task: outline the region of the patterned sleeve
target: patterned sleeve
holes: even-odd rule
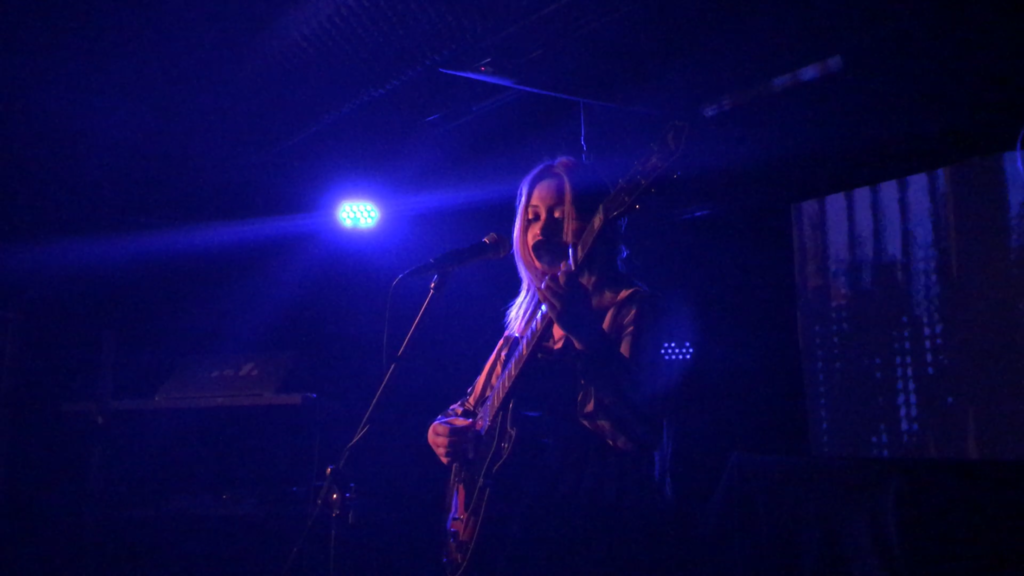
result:
[[[657,305],[649,294],[638,290],[617,304],[609,311],[604,328],[609,337],[605,349],[581,351],[579,355],[579,373],[581,384],[578,409],[580,419],[586,426],[606,439],[610,444],[623,450],[654,449],[662,440],[662,415],[657,407],[665,387],[657,370],[658,352],[655,326],[658,321]]]

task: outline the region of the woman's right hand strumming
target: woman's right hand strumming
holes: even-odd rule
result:
[[[463,458],[468,454],[474,429],[472,419],[454,416],[437,420],[431,425],[428,431],[428,442],[442,462],[447,465],[454,460]]]

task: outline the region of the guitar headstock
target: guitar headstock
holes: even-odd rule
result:
[[[635,164],[633,170],[620,181],[611,194],[601,205],[584,233],[577,249],[572,252],[573,269],[578,261],[584,257],[597,234],[606,222],[618,217],[633,208],[636,197],[668,166],[681,154],[683,141],[687,130],[687,125],[680,122],[673,122],[667,128],[660,140],[652,145],[653,152]]]
[[[621,179],[609,198],[602,204],[604,220],[614,219],[631,209],[637,196],[649,186],[651,182],[681,154],[683,141],[688,127],[685,123],[673,122],[666,129],[662,136],[652,147],[652,153],[636,163],[632,171]]]

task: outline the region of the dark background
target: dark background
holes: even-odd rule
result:
[[[587,153],[610,180],[623,175],[673,119],[690,123],[683,155],[641,204],[628,229],[632,271],[678,304],[681,334],[695,334],[696,353],[680,395],[674,469],[683,517],[709,497],[732,450],[804,456],[808,451],[797,334],[789,203],[1013,148],[1024,119],[1019,11],[1009,3],[790,2],[746,6],[715,3],[527,2],[187,2],[171,4],[9,2],[3,9],[2,176],[0,222],[4,242],[0,308],[8,338],[3,384],[5,539],[18,568],[54,567],[68,573],[224,571],[226,565],[275,572],[300,532],[311,476],[340,453],[381,377],[386,290],[399,271],[511,225],[515,185],[537,161],[581,152],[581,104],[438,71],[480,69],[527,87],[605,103],[582,105]],[[364,507],[340,554],[353,565],[391,573],[428,572],[436,565],[446,473],[425,445],[426,425],[467,387],[500,334],[502,311],[518,287],[513,265],[506,259],[461,269],[433,305],[350,468]],[[109,374],[113,398],[150,398],[185,354],[294,350],[302,359],[284,389],[316,392],[324,404],[309,411],[112,414],[102,423],[60,409],[66,403],[93,399]],[[701,105],[758,88],[776,77],[836,55],[842,56],[843,70],[777,94],[762,94],[710,119],[700,115]],[[332,203],[350,195],[375,199],[384,217],[375,229],[352,234],[331,222]],[[426,292],[425,280],[396,287],[390,323],[392,352]],[[314,529],[302,566],[316,572],[326,563],[326,521]],[[264,485],[297,487],[292,493],[258,491]]]

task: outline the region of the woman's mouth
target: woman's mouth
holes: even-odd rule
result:
[[[545,267],[554,268],[558,267],[564,262],[568,260],[568,244],[560,239],[540,239],[533,243],[531,250],[538,263]]]

